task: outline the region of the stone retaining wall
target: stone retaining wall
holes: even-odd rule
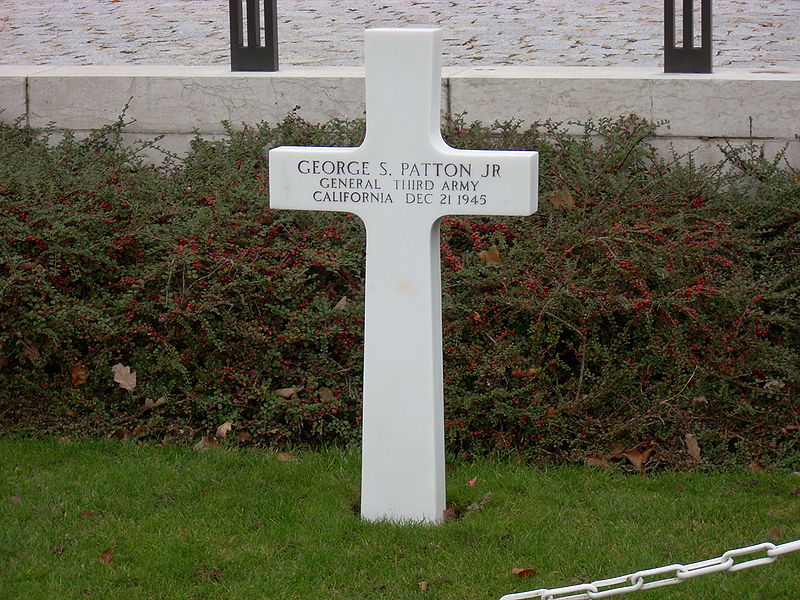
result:
[[[800,71],[780,71],[734,69],[699,75],[667,74],[651,68],[545,67],[445,67],[443,68],[442,114],[465,114],[466,121],[505,119],[575,121],[634,114],[653,120],[669,120],[670,126],[662,128],[653,143],[662,148],[672,147],[681,152],[694,150],[697,161],[708,162],[719,158],[718,143],[740,143],[753,138],[771,153],[788,144],[789,162],[800,168]],[[276,73],[233,73],[221,66],[0,66],[0,119],[9,122],[24,114],[30,126],[89,131],[116,120],[125,105],[130,104],[125,118],[136,121],[127,128],[129,139],[148,138],[164,134],[161,146],[182,154],[195,132],[209,138],[223,134],[222,120],[234,124],[279,121],[298,105],[300,116],[315,123],[335,118],[363,118],[365,109],[363,67],[309,67],[284,69]]]

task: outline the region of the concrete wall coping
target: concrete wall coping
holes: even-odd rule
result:
[[[648,67],[571,67],[549,66],[451,66],[442,68],[443,79],[454,77],[470,77],[524,79],[612,79],[750,81],[800,81],[800,70],[719,68],[710,74],[683,74],[665,73],[659,69]],[[359,66],[329,66],[287,67],[275,72],[233,72],[226,66],[133,65],[95,65],[73,66],[49,65],[0,65],[0,77],[215,77],[235,79],[364,77],[364,68]]]

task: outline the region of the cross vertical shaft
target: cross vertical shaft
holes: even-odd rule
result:
[[[440,522],[445,507],[441,324],[441,298],[438,214],[419,221],[421,215],[407,212],[400,215],[383,212],[364,216],[368,232],[366,267],[365,352],[361,511],[365,519],[387,518]],[[442,142],[439,131],[440,105],[440,73],[439,36],[432,31],[410,29],[387,36],[385,30],[371,30],[366,32],[367,130],[364,146],[369,152],[391,153],[393,148],[413,148],[421,150]]]
[[[368,232],[366,271],[364,402],[363,418],[361,511],[364,518],[439,522],[445,505],[441,319],[441,295],[439,249],[439,225],[437,219],[423,226],[416,219],[394,218],[377,222],[366,222]]]
[[[367,121],[366,138],[362,147],[377,151],[383,148],[420,146],[429,144],[432,136],[442,145],[440,130],[441,80],[440,34],[438,30],[428,29],[412,29],[396,30],[375,29],[365,32],[365,56],[366,78],[369,83],[366,90],[366,105]]]

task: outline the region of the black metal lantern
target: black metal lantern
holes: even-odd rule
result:
[[[260,5],[262,0],[245,0],[246,12],[242,11],[242,0],[229,0],[230,8],[231,54],[231,71],[278,71],[278,61],[277,10],[276,0],[264,0],[263,20],[264,38],[263,45],[261,38],[262,23]],[[245,20],[247,37],[245,45]]]
[[[675,20],[675,0],[665,0],[664,71],[668,73],[712,73],[712,15],[711,0],[701,0],[701,43],[700,47],[695,47],[694,24],[694,0],[682,0],[682,14],[683,26],[681,47],[676,47]]]

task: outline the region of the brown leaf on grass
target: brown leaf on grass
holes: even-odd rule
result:
[[[303,389],[302,387],[298,388],[292,387],[284,388],[275,390],[274,393],[279,396],[285,398],[291,398],[297,393]]]
[[[76,416],[76,411],[72,409],[66,409],[64,412],[65,416],[69,417],[71,418]]]
[[[575,199],[567,185],[562,185],[560,189],[553,193],[550,197],[550,202],[555,209],[573,208],[576,206]]]
[[[420,591],[424,591],[428,590],[429,586],[429,582],[425,580],[421,581],[420,580],[418,584]]]
[[[323,386],[318,389],[319,399],[324,403],[331,403],[335,401],[335,395],[331,389],[327,387]]]
[[[15,505],[20,505],[22,501],[20,497],[15,495],[16,496],[11,496],[11,503]]]
[[[143,406],[140,407],[140,413],[143,413],[147,411],[162,405],[167,402],[166,397],[162,396],[157,400],[153,401],[152,399],[148,398],[145,399]]]
[[[210,435],[206,435],[199,441],[193,446],[193,450],[198,451],[205,451],[211,448],[219,447],[219,442],[214,436]]]
[[[513,568],[510,572],[514,575],[516,575],[521,578],[526,578],[535,576],[539,573],[536,569],[532,568]]]
[[[66,549],[67,545],[67,540],[63,540],[59,543],[51,546],[51,553],[58,556],[62,555]]]
[[[502,264],[503,262],[498,249],[496,245],[492,245],[489,249],[479,252],[478,256],[480,260],[483,264],[488,264],[492,263],[497,264]]]
[[[636,448],[625,451],[623,454],[633,466],[643,472],[646,464],[652,455],[655,449],[653,446],[644,450],[641,450]]]
[[[688,432],[685,436],[685,440],[687,451],[692,458],[697,462],[701,462],[701,450],[699,444],[695,435]]]
[[[452,506],[447,508],[443,511],[443,521],[448,522],[456,520],[458,517],[458,512],[456,507]]]
[[[104,564],[108,565],[112,563],[114,559],[114,551],[113,547],[109,547],[102,552],[99,557],[100,562]]]
[[[606,458],[598,455],[590,455],[586,460],[586,466],[594,466],[606,468],[612,467]]]
[[[277,460],[280,462],[288,462],[297,461],[298,457],[292,453],[282,452],[277,455]]]
[[[79,363],[80,364],[73,365],[70,369],[70,374],[72,385],[75,387],[86,384],[88,380],[89,373],[89,369],[85,366]]]
[[[114,381],[120,385],[124,389],[131,391],[136,388],[136,372],[132,372],[130,368],[120,363],[116,363],[111,369],[114,376]]]
[[[486,493],[482,499],[478,502],[471,504],[467,507],[467,514],[471,514],[484,508],[486,505],[493,497],[492,493]]]
[[[768,538],[774,541],[780,541],[781,537],[781,531],[779,527],[774,527],[769,529],[766,534]]]
[[[219,581],[221,577],[221,569],[217,566],[213,566],[209,569],[201,567],[197,567],[195,570],[196,573],[202,581]]]
[[[343,296],[336,304],[334,307],[334,310],[343,311],[345,310],[348,303],[349,302],[347,297]]]
[[[215,436],[218,439],[225,439],[231,430],[233,426],[232,422],[228,421],[219,426],[216,431]]]
[[[84,510],[80,515],[81,518],[85,520],[94,520],[99,518],[98,514],[91,510]]]
[[[127,436],[126,431],[122,428],[121,427],[116,429],[112,432],[109,435],[110,438],[114,438],[119,440],[121,441],[125,440]]]

